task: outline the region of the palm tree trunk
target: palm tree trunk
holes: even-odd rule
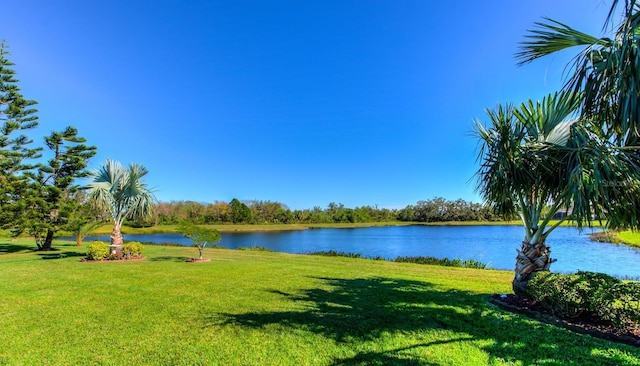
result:
[[[122,254],[123,237],[121,231],[121,224],[117,222],[115,222],[111,237],[111,249],[110,247],[111,254],[115,254],[117,256],[121,256]]]
[[[550,258],[550,248],[545,245],[544,241],[533,244],[526,240],[522,242],[521,250],[517,250],[518,254],[516,258],[515,275],[512,283],[512,287],[515,294],[521,297],[527,297],[527,292],[528,282],[531,277],[532,273],[539,271],[548,271],[551,264],[557,260]]]

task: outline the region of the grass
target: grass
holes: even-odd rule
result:
[[[624,231],[620,232],[612,231],[607,230],[607,231],[598,232],[591,235],[592,240],[616,244],[622,244],[634,247],[640,248],[640,232],[628,231]]]
[[[350,258],[295,255],[271,252],[206,249],[205,256],[213,259],[210,263],[185,263],[185,258],[197,256],[197,249],[184,247],[144,246],[145,261],[88,263],[79,261],[87,249],[70,243],[56,243],[56,252],[35,252],[31,241],[0,240],[0,365],[40,364],[55,365],[80,364],[119,365],[126,364],[171,365],[517,365],[543,364],[566,365],[594,364],[603,365],[640,365],[640,349],[580,335],[500,310],[486,302],[489,294],[509,291],[512,274],[508,272],[434,266]]]
[[[617,237],[621,240],[623,244],[626,244],[631,246],[640,247],[640,232],[626,231],[624,231],[617,234]]]

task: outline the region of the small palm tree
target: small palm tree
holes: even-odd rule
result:
[[[516,294],[524,296],[531,273],[548,269],[553,261],[546,240],[550,233],[564,221],[572,220],[580,227],[590,224],[594,216],[610,218],[609,223],[614,225],[634,219],[640,207],[640,185],[637,179],[640,175],[640,163],[633,151],[622,148],[592,132],[593,123],[588,120],[576,118],[580,104],[579,96],[572,93],[555,93],[534,104],[531,100],[517,108],[510,106],[499,106],[494,110],[487,110],[490,122],[488,127],[477,120],[475,132],[480,142],[478,181],[477,188],[485,201],[494,207],[495,211],[509,218],[518,213],[525,228],[524,239],[517,253],[513,289]],[[551,221],[560,210],[565,210],[569,215],[558,221]]]
[[[153,213],[156,200],[153,191],[149,189],[143,179],[148,172],[146,168],[138,164],[132,164],[126,169],[118,162],[107,159],[106,163],[93,173],[93,179],[88,185],[90,190],[89,201],[97,208],[109,213],[113,219],[114,225],[111,237],[111,243],[115,250],[116,254],[120,254],[123,241],[121,229],[124,220],[150,217]]]

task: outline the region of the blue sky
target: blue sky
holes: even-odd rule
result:
[[[0,36],[9,46],[24,96],[39,101],[40,125],[33,135],[44,135],[72,124],[99,150],[90,165],[95,168],[109,158],[125,163],[138,162],[150,170],[147,180],[160,200],[229,201],[233,198],[279,201],[293,208],[325,207],[331,201],[350,207],[365,205],[398,208],[437,196],[479,202],[472,179],[477,168],[477,141],[470,135],[474,118],[485,119],[485,109],[504,103],[537,99],[560,88],[564,67],[573,54],[558,55],[518,68],[513,56],[527,29],[546,15],[594,35],[600,33],[610,3],[599,0],[502,0],[439,2],[423,0],[299,1],[18,1],[3,2]]]

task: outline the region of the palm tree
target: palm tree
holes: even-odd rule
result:
[[[509,218],[518,213],[525,228],[524,238],[517,253],[513,289],[516,294],[525,296],[528,280],[533,272],[547,270],[554,261],[550,256],[550,249],[545,242],[550,233],[566,220],[572,220],[580,227],[591,224],[593,217],[603,217],[611,215],[630,218],[640,207],[640,191],[637,178],[640,174],[640,165],[636,155],[629,150],[620,147],[592,132],[592,123],[587,119],[576,117],[582,100],[575,94],[565,92],[547,96],[540,102],[534,103],[530,101],[518,107],[500,105],[494,110],[487,111],[491,123],[487,126],[477,120],[475,132],[480,142],[478,181],[477,188],[485,201],[491,205],[495,211]],[[561,209],[570,214],[557,221],[551,221]],[[619,221],[608,221],[615,224]]]
[[[603,30],[613,30],[611,37],[598,37],[581,32],[560,22],[547,18],[542,22],[535,23],[537,27],[529,32],[525,41],[521,43],[521,51],[515,55],[521,65],[560,51],[571,49],[578,50],[569,69],[568,78],[564,89],[582,93],[582,116],[601,122],[596,126],[603,138],[613,140],[620,146],[637,146],[640,141],[640,6],[636,0],[614,0],[605,23]],[[620,24],[614,25],[614,19],[619,7],[622,7]]]
[[[120,254],[123,241],[121,229],[124,220],[150,217],[153,213],[156,201],[153,191],[149,189],[142,178],[149,172],[146,168],[138,164],[132,164],[126,169],[118,162],[107,159],[106,163],[93,173],[93,179],[89,184],[90,192],[89,201],[97,208],[109,213],[113,219],[114,225],[111,237],[111,244],[116,254]]]

